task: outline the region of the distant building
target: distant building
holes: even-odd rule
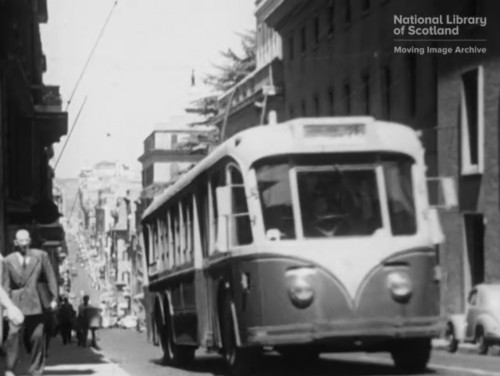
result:
[[[284,83],[282,57],[281,36],[264,22],[268,4],[261,0],[256,0],[256,69],[240,82],[218,97],[218,112],[212,121],[221,131],[221,136],[224,140],[243,130],[254,126],[266,124],[275,120],[282,121],[285,113],[283,92]]]
[[[163,129],[154,131],[144,140],[144,153],[138,158],[142,165],[142,195],[149,203],[153,197],[174,181],[181,174],[186,171],[202,158],[206,153],[206,148],[200,148],[204,139],[208,136],[207,132],[194,129]]]
[[[135,215],[135,200],[139,198],[141,189],[140,175],[119,162],[103,161],[81,171],[79,178],[78,202],[82,220],[82,230],[86,235],[91,249],[91,253],[95,255],[92,262],[93,272],[101,287],[115,292],[115,297],[122,300],[126,297],[130,297],[131,283],[131,251],[130,247],[136,236]]]

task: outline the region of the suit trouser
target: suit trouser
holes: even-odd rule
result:
[[[45,364],[44,314],[38,315],[30,315],[26,316],[23,325],[17,326],[9,322],[9,329],[7,339],[5,343],[6,361],[7,370],[13,371],[19,357],[21,340],[23,340],[27,352],[31,354],[31,361],[29,371],[30,375],[37,376],[42,376]]]
[[[72,324],[70,323],[61,323],[60,326],[60,332],[63,342],[63,344],[70,343],[71,343],[72,331]]]

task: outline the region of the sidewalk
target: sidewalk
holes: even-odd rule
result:
[[[81,375],[104,376],[131,376],[118,366],[114,364],[99,351],[88,347],[85,348],[79,347],[74,343],[64,346],[59,336],[52,339],[50,346],[44,374],[48,376],[70,376]],[[16,376],[27,375],[27,370],[29,366],[29,355],[23,351],[16,370]],[[5,365],[2,359],[0,369],[0,375],[3,375]]]

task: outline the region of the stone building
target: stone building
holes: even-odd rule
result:
[[[43,74],[46,69],[46,60],[42,49],[40,33],[40,24],[48,21],[47,0],[5,0],[0,2],[0,157],[0,186],[2,190],[0,197],[0,246],[3,253],[8,253],[12,248],[12,241],[16,230],[22,227],[31,230],[35,246],[64,241],[64,231],[59,221],[59,209],[53,201],[53,184],[54,172],[48,163],[54,154],[51,146],[67,133],[67,113],[62,110],[62,103],[58,86],[46,86],[43,81]],[[47,250],[53,259],[57,258],[50,250],[59,248],[50,246]]]

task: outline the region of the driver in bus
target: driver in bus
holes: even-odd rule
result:
[[[312,216],[311,220],[305,221],[304,233],[305,237],[330,237],[334,236],[345,235],[349,232],[347,219],[347,215],[340,210],[342,209],[335,210],[331,207],[335,206],[340,209],[340,205],[331,205],[334,203],[328,203],[326,199],[320,196],[315,199],[312,209]]]

